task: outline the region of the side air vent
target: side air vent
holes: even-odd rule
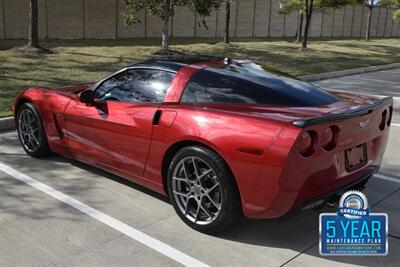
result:
[[[63,139],[64,136],[63,132],[60,127],[57,119],[57,115],[55,114],[53,114],[53,117],[56,130],[58,135],[60,139]]]

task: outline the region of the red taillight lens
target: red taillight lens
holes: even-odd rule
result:
[[[305,131],[301,136],[300,142],[299,151],[301,155],[306,157],[310,156],[315,152],[315,148],[317,144],[318,138],[318,134],[314,131]]]
[[[336,146],[339,132],[339,128],[336,126],[330,126],[323,131],[321,135],[321,144],[324,150],[330,151],[333,150]]]
[[[384,110],[382,114],[382,117],[381,122],[379,126],[379,128],[382,132],[385,128],[386,124],[387,110]]]
[[[391,122],[393,114],[393,106],[390,106],[389,111],[389,118],[387,122],[387,126],[390,126],[391,124]]]

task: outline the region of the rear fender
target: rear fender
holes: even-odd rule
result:
[[[280,183],[280,178],[285,170],[285,166],[288,160],[295,152],[293,151],[299,135],[301,134],[302,130],[290,124],[283,127],[268,151],[266,152],[259,179],[257,186],[257,190],[254,191],[251,201],[247,202],[244,207],[244,211],[247,217],[256,218],[265,218],[265,211],[269,208],[281,186]],[[268,212],[274,213],[274,211],[268,210]]]

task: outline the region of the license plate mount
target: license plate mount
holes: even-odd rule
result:
[[[360,168],[367,164],[367,147],[365,143],[346,150],[345,153],[346,169],[349,173]]]

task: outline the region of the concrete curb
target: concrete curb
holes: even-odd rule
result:
[[[10,131],[15,129],[15,122],[13,117],[7,117],[5,118],[0,118],[0,132]]]
[[[398,68],[400,68],[400,63],[393,63],[393,64],[374,66],[367,67],[363,68],[351,69],[347,70],[330,72],[318,74],[313,74],[309,75],[299,76],[300,79],[310,82],[315,81],[327,79],[334,78],[351,75],[365,73],[391,69]]]

